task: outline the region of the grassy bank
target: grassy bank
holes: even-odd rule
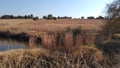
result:
[[[93,47],[87,46],[83,46],[79,47],[78,49],[78,47],[71,52],[66,52],[56,51],[52,52],[54,51],[50,51],[43,49],[36,49],[20,50],[14,50],[2,52],[0,52],[0,68],[109,68],[108,65],[109,67],[108,63],[108,59],[104,56],[102,52],[97,49]]]

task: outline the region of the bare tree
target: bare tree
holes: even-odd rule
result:
[[[111,38],[113,34],[120,33],[120,0],[114,0],[113,2],[107,5],[107,9],[106,13],[107,17],[107,21],[103,27],[102,32],[103,34],[104,32],[104,36],[105,35],[110,38]]]

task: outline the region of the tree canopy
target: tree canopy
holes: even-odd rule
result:
[[[21,15],[16,16],[12,15],[4,15],[0,17],[0,19],[34,19],[32,18],[36,19],[34,18],[38,19],[38,17],[33,17],[33,14],[28,15],[21,16]]]
[[[112,3],[108,4],[107,3],[107,8],[105,9],[107,9],[106,13],[107,21],[105,25],[103,26],[103,30],[102,30],[104,34],[109,36],[117,33],[120,33],[120,0],[114,0]]]

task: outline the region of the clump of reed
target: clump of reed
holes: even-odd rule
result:
[[[47,51],[49,50],[38,48],[40,49],[35,49],[19,50],[14,50],[2,52],[0,52],[0,68],[109,68],[109,65],[107,57],[105,57],[101,51],[93,47],[87,46],[83,46],[79,47],[76,47],[72,52],[68,52],[54,51],[55,52],[51,51]]]
[[[43,47],[47,48],[51,50],[57,50],[55,49],[60,50],[67,50],[68,51],[72,49],[77,46],[86,45],[92,45],[93,47],[94,43],[94,35],[91,35],[93,34],[82,32],[84,31],[80,28],[82,27],[72,28],[68,28],[70,27],[66,28],[65,30],[50,34],[50,33],[46,35],[45,35],[44,39],[45,41],[43,45]]]

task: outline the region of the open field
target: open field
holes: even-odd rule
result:
[[[31,19],[26,19],[28,20],[22,19],[0,19],[0,31],[5,31],[16,32],[20,33],[18,32],[24,32],[30,34],[38,32],[45,32],[47,31],[54,32],[62,30],[68,27],[71,27],[72,28],[81,26],[83,30],[84,29],[88,30],[92,30],[96,31],[100,29],[99,25],[100,26],[103,25],[104,21],[103,23],[103,20],[91,19],[92,20],[82,19],[67,19],[51,20],[40,20],[34,21]]]

